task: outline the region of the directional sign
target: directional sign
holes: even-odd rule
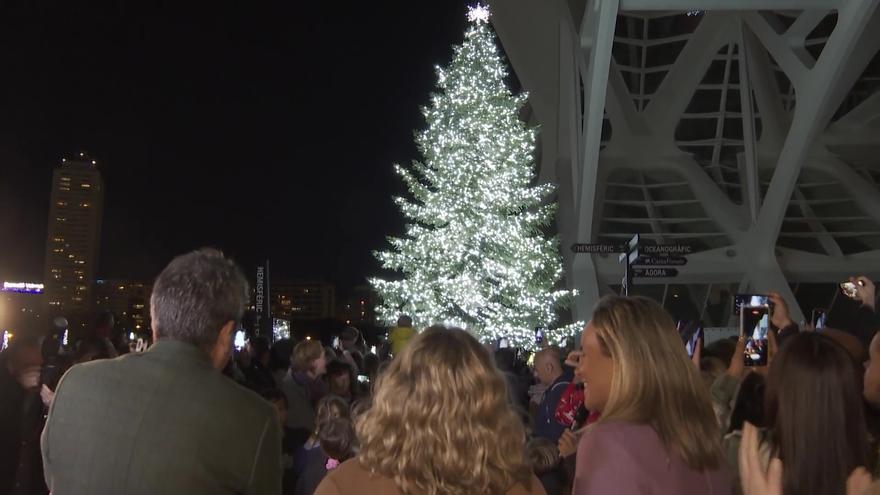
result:
[[[684,257],[672,256],[669,257],[665,256],[643,256],[633,263],[634,265],[643,266],[681,266],[686,265],[688,260]]]
[[[618,262],[623,262],[627,259],[629,264],[638,264],[637,261],[640,256],[639,250],[637,249],[628,253],[620,253]]]
[[[693,246],[689,245],[675,244],[661,244],[659,245],[645,245],[641,246],[642,252],[647,255],[657,255],[664,256],[685,255],[692,254],[693,250]]]
[[[640,239],[640,238],[639,234],[634,234],[634,236],[632,237],[628,243],[628,247],[630,251],[638,247]]]
[[[602,253],[616,253],[627,252],[627,244],[602,244],[582,243],[572,244],[571,250],[575,253],[604,254]]]
[[[634,276],[644,278],[666,278],[678,276],[678,270],[673,268],[636,268],[634,271]]]

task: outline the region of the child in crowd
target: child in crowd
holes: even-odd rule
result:
[[[342,463],[354,456],[355,434],[351,420],[347,418],[333,418],[322,424],[318,432],[318,439],[320,447],[321,456],[316,458],[306,466],[296,485],[295,495],[312,495],[317,487],[324,478],[327,472],[336,468]]]
[[[311,469],[316,465],[321,465],[326,459],[320,448],[320,439],[319,434],[324,424],[333,419],[342,419],[349,420],[349,405],[343,398],[333,395],[328,395],[319,401],[316,410],[316,427],[313,433],[297,451],[294,457],[293,470],[296,481],[295,486],[300,487],[300,478],[308,477],[307,471]]]

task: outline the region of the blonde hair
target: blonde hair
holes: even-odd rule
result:
[[[613,362],[613,373],[608,401],[603,410],[599,423],[618,421],[650,424],[659,436],[666,448],[679,455],[686,464],[697,471],[719,468],[722,458],[719,426],[716,420],[709,393],[696,367],[688,357],[671,317],[654,301],[644,297],[628,297],[606,296],[600,300],[594,312],[592,321],[603,353],[611,357]]]
[[[291,363],[294,370],[301,372],[307,372],[312,370],[312,363],[324,355],[324,349],[319,341],[315,340],[303,340],[294,347],[291,357]]]
[[[525,433],[523,425],[509,405],[505,380],[495,366],[492,357],[475,339],[463,330],[431,327],[415,337],[377,380],[372,406],[356,424],[360,446],[359,459],[362,465],[393,480],[404,495],[504,494],[517,483],[529,488],[532,474],[525,456]]]

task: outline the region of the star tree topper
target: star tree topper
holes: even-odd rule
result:
[[[467,16],[469,21],[474,22],[483,22],[488,23],[490,15],[490,12],[488,6],[480,4],[473,7],[469,7]]]

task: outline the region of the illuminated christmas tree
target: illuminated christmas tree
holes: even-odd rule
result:
[[[379,318],[391,324],[401,312],[412,316],[417,327],[439,323],[467,328],[485,340],[507,337],[513,345],[528,348],[535,347],[535,327],[545,327],[550,341],[559,342],[579,329],[579,324],[554,329],[557,309],[568,303],[572,291],[556,289],[563,271],[557,240],[543,232],[552,219],[555,206],[544,201],[554,192],[552,184],[535,185],[534,148],[536,132],[517,118],[527,96],[511,94],[504,82],[507,72],[488,22],[488,8],[481,6],[470,9],[469,24],[463,45],[455,47],[450,67],[437,69],[439,91],[433,95],[430,106],[423,110],[428,127],[415,138],[424,161],[413,163],[412,168],[394,167],[409,189],[411,199],[394,198],[408,222],[405,236],[389,239],[392,250],[376,253],[384,268],[401,273],[399,280],[374,279],[370,281],[383,301],[377,310]]]

